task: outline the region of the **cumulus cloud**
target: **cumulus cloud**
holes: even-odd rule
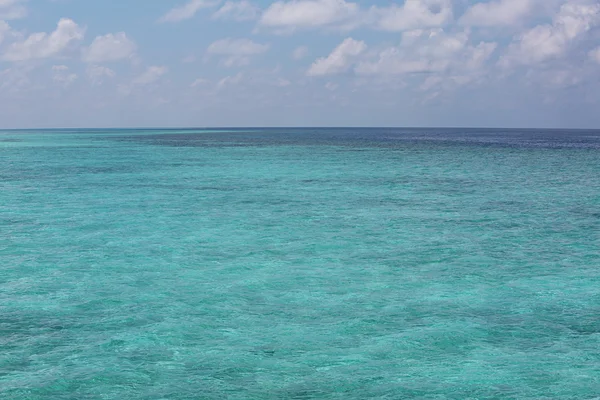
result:
[[[130,84],[126,85],[118,85],[118,91],[121,95],[125,96],[129,96],[136,88],[144,87],[152,84],[158,81],[164,75],[168,72],[168,68],[164,66],[151,66],[147,67],[145,71],[133,79]]]
[[[572,68],[568,69],[554,69],[538,71],[529,70],[525,77],[531,82],[542,86],[546,89],[562,89],[579,85],[583,80],[584,72],[576,68]]]
[[[590,51],[589,54],[589,55],[591,59],[599,64],[600,64],[600,47]]]
[[[328,28],[348,31],[360,27],[365,27],[392,32],[400,32],[417,29],[427,29],[443,27],[454,21],[453,0],[406,0],[384,7],[378,6],[362,9],[358,3],[342,0],[289,0],[275,2],[264,11],[259,22],[259,26],[271,28],[280,33],[289,33],[302,28]],[[463,26],[501,26],[515,24],[522,21],[533,13],[542,0],[493,0],[486,2],[478,2],[467,9],[460,21]]]
[[[208,47],[207,51],[209,54],[230,55],[254,55],[266,52],[269,48],[269,46],[265,44],[260,44],[248,39],[236,39],[226,38],[214,42]]]
[[[199,86],[203,86],[209,83],[210,82],[206,79],[202,78],[197,78],[199,79],[194,80],[190,86],[192,88]]]
[[[231,1],[227,1],[221,8],[212,15],[212,19],[217,19],[241,21],[252,20],[256,19],[259,15],[260,9],[252,4],[248,0],[244,0],[237,2]]]
[[[441,72],[447,69],[454,57],[466,47],[468,40],[468,35],[463,32],[450,36],[440,29],[429,31],[411,31],[404,34],[402,42],[399,46],[387,48],[379,53],[377,60],[361,62],[356,69],[358,73],[367,75],[372,74],[382,74],[387,75],[396,74]]]
[[[464,63],[463,65],[465,69],[469,71],[480,70],[490,58],[499,45],[495,42],[481,42],[476,46],[472,46],[467,48],[467,57],[463,59]]]
[[[465,75],[475,76],[483,67],[497,47],[496,43],[482,42],[475,46],[469,44],[469,33],[463,32],[448,34],[440,28],[428,31],[411,31],[404,33],[401,45],[387,48],[380,52],[376,60],[360,62],[355,69],[357,73],[365,75],[396,75],[424,73],[433,74],[441,79],[440,74]],[[435,81],[435,77],[424,84],[430,87]]]
[[[558,13],[553,19],[552,24],[539,25],[518,36],[510,46],[500,62],[501,66],[508,67],[519,65],[531,65],[547,61],[564,55],[568,49],[570,44],[584,36],[593,27],[600,23],[600,3],[593,1],[572,1],[562,5]]]
[[[164,66],[150,66],[142,74],[137,77],[132,81],[132,85],[144,86],[155,82],[162,76],[168,72],[168,68]]]
[[[469,26],[503,26],[516,24],[532,13],[534,9],[535,0],[496,0],[485,3],[477,3],[470,7],[460,19],[461,24]]]
[[[339,86],[337,83],[329,82],[327,82],[324,86],[327,90],[331,91],[335,91]]]
[[[275,2],[265,10],[259,22],[263,26],[273,28],[293,30],[297,28],[303,28],[320,27],[347,22],[349,20],[358,16],[360,12],[360,8],[357,4],[348,2],[344,0],[293,0],[287,2],[281,1]]]
[[[292,53],[292,58],[296,60],[299,60],[307,56],[308,54],[308,47],[306,46],[298,46]]]
[[[0,88],[4,91],[8,91],[12,93],[16,93],[20,92],[24,89],[31,85],[31,82],[28,75],[29,69],[27,68],[9,68],[4,70],[0,70]]]
[[[68,86],[74,82],[78,77],[76,73],[71,73],[69,67],[65,65],[56,65],[52,66],[53,78],[52,76],[53,81],[62,85]]]
[[[96,37],[92,43],[83,53],[83,60],[88,63],[99,63],[123,60],[132,57],[136,50],[136,44],[131,40],[127,36],[123,31],[115,34],[110,33],[103,36]]]
[[[169,11],[159,19],[159,22],[177,22],[188,19],[194,17],[196,13],[200,10],[204,8],[208,8],[216,6],[220,1],[218,0],[192,0],[187,3],[181,6],[174,8]]]
[[[406,0],[402,6],[395,5],[385,8],[373,8],[371,12],[378,15],[376,26],[380,29],[388,31],[401,31],[422,28],[440,27],[452,20],[453,16],[451,0]]]
[[[100,85],[107,79],[113,79],[116,75],[115,71],[107,67],[98,65],[91,65],[87,67],[86,73],[88,78],[92,83],[94,85]]]
[[[4,40],[5,36],[7,36],[11,31],[11,27],[4,21],[0,20],[0,45]]]
[[[206,51],[208,55],[224,56],[223,64],[228,67],[248,64],[250,60],[250,57],[264,53],[269,50],[269,45],[257,43],[249,39],[244,38],[238,39],[227,38],[218,40],[210,44]]]
[[[53,57],[59,55],[84,38],[84,29],[79,26],[71,19],[63,18],[58,23],[56,30],[49,34],[44,32],[31,34],[26,40],[11,44],[7,49],[3,59],[9,61],[23,61]]]
[[[319,76],[335,74],[342,72],[347,71],[355,60],[355,58],[366,50],[367,46],[363,41],[358,41],[351,38],[347,38],[331,52],[329,56],[318,59],[311,65],[307,72],[307,76]]]
[[[272,82],[273,85],[277,87],[286,87],[291,85],[291,82],[288,80],[280,77],[275,79]]]
[[[25,0],[0,0],[0,20],[11,20],[23,18],[27,15],[27,8],[23,4]]]
[[[242,82],[243,78],[243,74],[241,72],[237,74],[232,76],[227,76],[221,79],[217,84],[217,88],[221,89],[222,87],[237,85]]]

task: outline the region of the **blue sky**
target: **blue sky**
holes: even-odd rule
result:
[[[252,1],[200,0],[0,0],[0,128],[57,127],[209,126],[447,126],[600,128],[600,0],[392,0],[380,1],[312,0]]]

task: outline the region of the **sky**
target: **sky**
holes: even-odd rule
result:
[[[600,0],[278,0],[0,0],[0,128],[119,127],[377,126],[569,128],[600,128]]]

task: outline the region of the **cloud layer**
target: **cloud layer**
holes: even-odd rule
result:
[[[79,26],[71,19],[63,18],[58,23],[56,30],[50,33],[40,32],[29,35],[25,40],[14,42],[7,48],[4,54],[4,60],[11,61],[23,61],[47,58],[57,56],[66,51],[74,44],[83,40],[85,30]]]
[[[52,112],[57,96],[70,94],[71,107],[106,107],[114,113],[151,108],[157,117],[175,115],[166,109],[171,105],[183,116],[196,116],[196,107],[263,107],[256,114],[268,119],[272,110],[284,107],[292,118],[294,109],[307,109],[307,115],[351,115],[340,110],[370,103],[393,120],[395,107],[414,108],[411,116],[437,106],[435,117],[458,115],[470,120],[472,107],[487,107],[480,113],[492,121],[495,115],[486,111],[496,108],[513,110],[508,119],[521,115],[549,115],[595,121],[596,112],[582,113],[600,107],[600,3],[596,0],[398,0],[371,3],[348,0],[283,0],[264,2],[249,0],[175,0],[150,7],[142,19],[133,21],[138,10],[132,5],[120,3],[123,14],[108,23],[91,4],[83,11],[65,2],[46,2],[43,10],[39,4],[24,0],[0,0],[0,102],[18,111],[0,115],[8,121],[17,118],[27,121],[27,105],[44,103],[39,112]],[[223,111],[219,108],[207,115],[212,118]],[[528,101],[521,109],[517,104]]]

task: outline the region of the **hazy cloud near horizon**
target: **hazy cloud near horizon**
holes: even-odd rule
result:
[[[599,0],[400,0],[396,1],[296,0],[266,1],[180,0],[148,1],[0,0],[0,129],[35,127],[175,126],[451,126],[600,128],[600,9]]]

